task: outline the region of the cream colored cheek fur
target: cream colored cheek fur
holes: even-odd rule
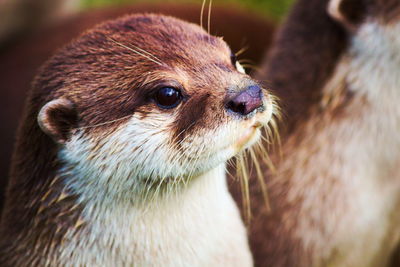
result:
[[[163,125],[165,125],[166,118],[154,116],[150,119],[151,123],[143,123],[140,119],[133,117],[125,124],[115,131],[108,135],[91,138],[83,135],[83,133],[74,135],[72,139],[67,143],[65,148],[61,150],[59,157],[64,161],[68,162],[68,166],[74,166],[63,172],[79,178],[76,178],[71,185],[78,191],[87,185],[95,187],[102,191],[106,189],[108,195],[126,193],[130,195],[134,192],[138,193],[142,188],[144,184],[140,183],[140,178],[162,177],[183,172],[180,170],[171,168],[179,165],[168,165],[168,155],[167,140],[169,139],[168,132]],[[99,193],[94,190],[94,194]]]
[[[198,175],[213,168],[225,162],[239,152],[233,145],[244,132],[243,123],[227,117],[226,122],[213,129],[197,129],[195,133],[186,134],[181,140],[172,135],[173,117],[154,114],[149,116],[144,120],[134,117],[115,131],[105,137],[101,136],[92,138],[86,137],[82,134],[76,134],[61,152],[60,157],[74,167],[64,171],[78,177],[84,175],[78,183],[97,185],[101,188],[109,188],[110,193],[114,192],[118,194],[125,192],[129,193],[144,190],[145,183],[174,178],[185,178]]]
[[[352,41],[348,53],[344,55],[335,72],[336,74],[325,88],[325,94],[330,94],[339,87],[346,86],[349,91],[354,93],[354,97],[345,111],[346,116],[327,126],[316,135],[311,132],[312,140],[307,140],[318,147],[318,152],[307,158],[306,164],[304,159],[298,159],[300,166],[289,166],[295,170],[293,183],[303,183],[308,186],[306,198],[302,205],[302,215],[296,235],[301,238],[306,246],[315,252],[317,266],[360,266],[385,266],[394,247],[399,242],[400,228],[400,216],[398,209],[400,202],[400,134],[400,23],[384,26],[374,22],[369,22],[362,26]],[[316,191],[308,184],[306,177],[319,177],[320,182]],[[298,157],[307,153],[308,145],[298,148]],[[323,191],[325,200],[315,209],[315,203]],[[315,222],[321,221],[322,229],[315,229]],[[295,198],[297,192],[288,193]],[[321,219],[320,214],[327,215]]]

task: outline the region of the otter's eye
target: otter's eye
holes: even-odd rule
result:
[[[170,109],[175,107],[181,102],[182,98],[181,92],[179,90],[172,87],[162,87],[155,93],[154,98],[154,99],[159,107],[166,109]]]

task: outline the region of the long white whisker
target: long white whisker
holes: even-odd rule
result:
[[[212,0],[210,0],[208,10],[208,25],[207,30],[208,28],[208,34],[210,34],[210,26],[211,16]]]
[[[200,21],[200,27],[203,28],[203,17],[204,11],[206,0],[203,0],[202,7],[201,6]]]
[[[141,53],[138,51],[119,42],[109,37],[106,38],[108,39],[122,47],[123,47],[143,57],[144,57],[149,60],[159,65],[164,65],[158,60],[154,59],[151,57],[145,54]]]
[[[142,52],[146,54],[151,57],[157,61],[161,63],[164,63],[161,60],[149,52],[133,44],[129,44],[132,46],[136,49],[137,49]]]
[[[264,176],[262,171],[257,157],[255,152],[254,152],[253,148],[250,148],[249,150],[252,161],[255,166],[258,180],[261,188],[262,194],[264,198],[265,203],[268,211],[270,211],[270,209],[269,198],[266,184],[264,180]]]
[[[72,129],[75,130],[80,130],[84,129],[93,128],[109,124],[126,119],[132,116],[133,115],[128,115],[117,119],[108,121],[101,123],[93,125],[85,126],[74,128]]]

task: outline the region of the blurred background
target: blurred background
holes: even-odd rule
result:
[[[11,38],[49,23],[54,22],[78,12],[84,12],[92,9],[107,8],[115,8],[140,4],[194,4],[201,5],[202,0],[108,0],[0,0],[0,47]],[[241,8],[276,21],[280,20],[294,0],[213,0],[213,6],[220,6]]]
[[[264,16],[278,20],[284,15],[286,11],[289,7],[293,0],[214,0],[212,5],[220,5],[229,6],[234,5],[238,6],[255,11]],[[83,9],[97,7],[101,7],[113,5],[124,5],[135,2],[154,2],[152,3],[162,2],[159,0],[146,0],[148,1],[138,0],[134,1],[130,0],[80,0],[80,7]],[[164,3],[181,3],[185,2],[198,3],[202,1],[196,0],[168,0],[166,1],[161,1]]]
[[[111,19],[128,13],[151,12],[166,14],[181,18],[196,23],[200,21],[201,0],[51,0],[0,0],[0,138],[0,210],[2,205],[2,198],[8,175],[11,155],[19,120],[21,116],[25,99],[38,68],[53,54],[55,50],[65,44],[85,30],[104,20]],[[294,0],[213,0],[211,16],[211,34],[223,36],[234,52],[245,50],[239,57],[246,67],[257,66],[268,49],[276,26],[284,17]],[[204,25],[206,25],[209,0],[205,6]]]

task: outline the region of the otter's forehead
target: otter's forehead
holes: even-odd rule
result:
[[[185,22],[178,19],[166,16],[149,14],[145,15],[133,15],[106,22],[85,33],[73,42],[62,49],[48,62],[44,69],[51,69],[52,77],[46,77],[48,82],[61,79],[55,89],[69,88],[62,92],[74,98],[75,93],[81,93],[84,89],[89,91],[92,86],[106,89],[124,87],[132,87],[146,82],[151,77],[160,77],[167,73],[173,73],[182,70],[191,72],[195,69],[199,70],[206,65],[212,64],[226,70],[231,69],[231,52],[228,46],[221,38],[210,35],[197,25]],[[41,83],[42,87],[47,85]]]
[[[147,15],[140,15],[128,16],[115,21],[103,24],[92,32],[96,35],[95,42],[97,39],[98,35],[103,35],[110,39],[120,42],[127,46],[134,45],[130,48],[139,48],[139,50],[151,51],[151,54],[168,66],[193,64],[193,60],[198,64],[205,62],[209,62],[211,58],[219,61],[229,59],[230,53],[230,49],[222,39],[208,34],[205,30],[194,24],[182,21],[172,17],[149,14]]]

